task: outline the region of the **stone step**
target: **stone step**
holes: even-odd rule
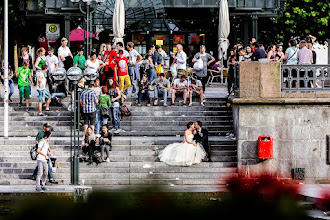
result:
[[[167,146],[165,145],[121,145],[113,144],[112,150],[113,152],[118,151],[158,151],[163,149]],[[10,153],[19,152],[29,152],[29,150],[32,145],[5,145],[1,147],[2,152],[12,152]],[[52,145],[51,148],[55,156],[56,154],[54,153],[70,153],[71,149],[71,146],[67,145]],[[217,145],[213,144],[215,145],[211,145],[211,150],[214,151],[237,151],[236,145],[227,145],[221,146]]]
[[[163,120],[159,121],[148,122],[147,126],[152,124],[151,123],[155,126],[161,126],[159,125],[166,126],[173,126],[171,127],[178,126],[183,126],[185,127],[187,123],[186,121],[164,121]],[[32,126],[36,126],[40,128],[38,129],[42,129],[43,122],[41,121],[9,121],[9,126],[27,126],[25,125]],[[203,121],[203,125],[204,127],[216,125],[228,125],[228,124],[232,125],[233,122],[229,120],[222,120],[218,121]],[[146,126],[146,123],[142,121],[121,121],[121,125],[124,126]],[[53,127],[58,126],[69,126],[70,128],[71,122],[72,121],[52,121],[51,124]],[[109,119],[107,124],[111,125],[111,123]],[[0,124],[3,124],[3,121],[0,121]]]
[[[183,135],[183,133],[180,129],[180,131],[171,130],[163,131],[140,131],[134,130],[132,131],[127,131],[117,134],[113,134],[116,136],[124,136],[122,137],[131,136],[142,136],[140,137],[149,136],[157,136],[155,137],[162,136]],[[12,137],[26,137],[30,136],[31,137],[35,137],[36,135],[36,131],[27,131],[23,130],[25,131],[9,131],[9,136]],[[221,128],[221,127],[215,131],[209,131],[209,136],[226,136],[224,135],[232,130],[229,126],[229,128]],[[56,131],[52,132],[52,137],[70,137],[71,133],[70,131]],[[82,139],[83,135],[83,131],[80,132],[80,136]],[[3,135],[3,132],[1,130],[0,135]]]
[[[156,153],[154,153],[151,155],[125,155],[125,153],[119,154],[120,153],[116,154],[111,154],[110,153],[109,158],[111,162],[154,162],[159,161],[158,157]],[[21,160],[22,161],[26,161],[31,160],[29,154],[25,154],[27,155],[15,156],[9,156],[0,158],[0,162],[10,163],[14,163]],[[237,156],[216,156],[212,155],[211,157],[214,161],[219,162],[236,162],[237,160]],[[62,156],[58,156],[57,154],[57,160],[61,163],[69,161],[71,159],[67,156],[69,155]],[[88,157],[87,155],[84,157]]]
[[[52,122],[53,121],[67,121],[65,122],[71,121],[71,116],[50,116],[44,115],[46,116],[9,116],[8,119],[10,121],[38,121],[40,122],[45,121],[49,122],[48,121]],[[2,121],[4,120],[4,116],[2,114],[0,117],[0,121]]]
[[[100,170],[107,169],[121,169],[123,168],[132,170],[135,172],[149,172],[155,170],[159,170],[156,172],[161,172],[161,170],[172,172],[172,171],[181,172],[221,172],[237,172],[237,167],[228,166],[231,164],[227,162],[202,162],[198,164],[195,164],[189,167],[169,166],[164,163],[160,162],[112,162],[108,163],[106,162],[98,164],[93,163],[89,165],[87,163],[81,162],[79,165],[80,169],[84,169],[87,173],[87,170],[100,169]],[[0,162],[0,167],[3,169],[8,168],[8,169],[12,168],[23,169],[34,169],[37,165],[36,161],[30,160],[25,161],[21,161],[13,163],[4,162]],[[70,160],[59,164],[60,168],[57,170],[63,170],[67,171],[70,167]],[[144,168],[146,164],[151,168]]]
[[[114,136],[112,142],[115,145],[148,145],[146,146],[155,145],[163,145],[165,146],[172,143],[177,142],[181,142],[183,139],[183,137],[171,136],[149,137],[133,136],[128,137],[122,136]],[[33,146],[36,137],[11,137],[7,139],[0,138],[0,146],[5,145],[22,145],[22,143]],[[221,144],[235,144],[237,140],[232,140],[231,138],[220,136],[212,136],[208,138],[211,145],[221,142]],[[55,145],[64,145],[71,146],[71,141],[70,137],[52,137],[49,142],[50,146]]]
[[[227,184],[227,179],[218,179],[183,179],[179,180],[175,179],[89,179],[85,180],[85,185],[93,185],[91,186],[98,185],[106,186],[117,185],[169,185],[173,186],[178,185],[223,185]],[[35,188],[35,180],[27,179],[22,179],[18,178],[13,180],[7,181],[9,180],[0,180],[0,185],[29,185],[33,188]],[[62,185],[70,185],[70,179],[55,179]],[[46,185],[51,185],[53,184],[46,183]],[[80,177],[80,181],[82,180]]]
[[[111,150],[110,155],[115,156],[157,156],[160,150],[164,149],[165,147],[166,146],[157,149],[159,150],[150,149],[146,150],[125,150],[119,149],[121,150],[116,150],[117,146],[114,146],[112,152]],[[24,149],[26,150],[22,151],[11,151],[13,150],[7,151],[1,151],[0,153],[0,157],[6,158],[9,157],[24,157],[28,155],[29,158],[29,150]],[[215,156],[236,156],[237,152],[235,150],[231,151],[220,151],[211,149],[212,155]],[[52,149],[53,154],[57,157],[69,157],[71,152],[69,147],[64,150]]]
[[[161,132],[166,131],[176,132],[178,134],[183,133],[186,128],[186,126],[157,126],[157,127],[150,125],[146,125],[148,126],[121,126],[121,128],[127,132],[131,131],[132,132],[139,132],[144,131],[142,132],[147,133],[149,131],[154,133],[154,134],[158,135],[157,132]],[[33,131],[36,135],[40,130],[40,126],[30,126],[24,125],[26,126],[11,126],[9,129],[9,133],[13,134],[16,133],[22,133],[23,136],[32,134],[33,136]],[[207,128],[210,133],[220,131],[226,131],[232,129],[233,127],[232,125],[228,125],[224,124],[225,125],[217,125],[205,126],[203,127]],[[51,129],[52,133],[55,132],[70,132],[71,130],[70,126],[53,126]],[[0,127],[0,131],[3,131],[3,127]],[[108,123],[108,126],[111,127],[111,123]],[[84,129],[79,130],[82,132],[83,130]]]

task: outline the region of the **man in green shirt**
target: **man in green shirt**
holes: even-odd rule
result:
[[[20,100],[19,106],[21,109],[22,105],[22,99],[25,98],[26,105],[27,109],[27,111],[30,111],[29,106],[29,101],[30,95],[29,97],[30,92],[28,79],[33,85],[33,81],[31,77],[31,71],[29,68],[29,62],[27,61],[25,61],[22,67],[18,68],[18,70],[16,74],[16,77],[18,77],[18,85]]]
[[[84,55],[83,54],[83,50],[84,49],[80,48],[76,51],[78,52],[76,56],[74,57],[73,62],[74,66],[77,67],[78,67],[83,70],[85,69],[85,64],[86,60]]]

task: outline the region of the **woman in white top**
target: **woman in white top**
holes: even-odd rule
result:
[[[88,69],[88,72],[93,73],[98,73],[98,69],[104,67],[105,65],[101,60],[97,59],[97,56],[95,52],[91,52],[90,57],[91,58],[87,60],[85,64],[86,70]]]
[[[297,55],[298,49],[296,45],[297,45],[297,41],[293,38],[289,40],[289,47],[285,52],[284,60],[286,60],[286,65],[296,65],[298,64]]]
[[[59,67],[64,67],[64,63],[63,63],[66,59],[65,57],[71,56],[72,60],[73,58],[73,56],[70,49],[69,48],[68,46],[67,48],[67,42],[68,42],[66,38],[62,38],[61,41],[62,44],[61,47],[58,48]]]

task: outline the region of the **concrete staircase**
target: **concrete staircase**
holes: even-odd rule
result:
[[[85,180],[86,185],[130,185],[153,184],[196,185],[225,184],[225,180],[230,177],[237,176],[237,156],[236,141],[224,136],[231,131],[233,124],[231,116],[231,111],[227,111],[224,98],[217,98],[207,99],[206,106],[202,108],[197,101],[192,107],[174,106],[162,107],[164,106],[140,107],[136,106],[135,99],[130,98],[126,103],[133,114],[129,117],[124,117],[122,121],[122,127],[126,132],[113,136],[113,147],[110,158],[111,162],[98,164],[88,165],[84,162],[80,163],[80,180]],[[41,129],[44,122],[50,122],[53,128],[50,145],[61,166],[54,175],[55,179],[62,184],[70,184],[70,158],[71,154],[70,143],[70,136],[71,112],[67,111],[66,107],[69,103],[68,99],[63,100],[64,107],[51,107],[51,112],[44,112],[45,116],[37,116],[37,98],[32,98],[31,103],[31,112],[26,112],[25,107],[18,108],[18,99],[14,99],[14,103],[10,104],[9,124],[10,128],[9,139],[0,138],[0,185],[32,185],[36,182],[29,179],[36,165],[36,161],[31,160],[29,154],[29,148],[33,145],[36,134]],[[182,141],[187,122],[201,120],[210,133],[210,143],[212,147],[212,158],[215,162],[205,162],[189,167],[172,167],[158,161],[157,153],[170,143]],[[0,107],[0,123],[3,123],[3,107]],[[3,136],[3,127],[1,126],[0,135]]]

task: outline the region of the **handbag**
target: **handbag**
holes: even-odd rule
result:
[[[102,106],[100,106],[100,112],[101,116],[110,118],[110,112],[109,108],[106,108]]]
[[[156,67],[156,74],[160,74],[162,71],[161,63],[160,65],[159,63]]]
[[[199,57],[195,63],[194,63],[193,67],[196,71],[200,71],[203,70],[203,60],[200,58]]]

